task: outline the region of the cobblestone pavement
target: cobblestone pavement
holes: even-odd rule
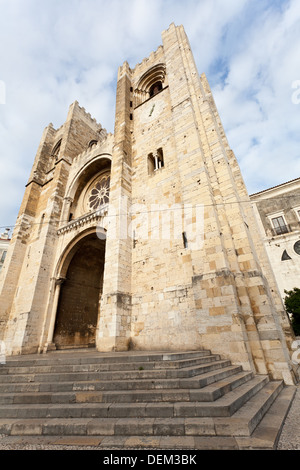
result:
[[[300,385],[298,385],[295,397],[284,424],[279,440],[277,448],[279,450],[300,450]]]

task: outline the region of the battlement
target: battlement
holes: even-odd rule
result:
[[[80,106],[77,100],[71,104],[69,108],[68,117],[67,115],[67,120],[76,118],[80,120],[83,120],[97,131],[101,130],[102,129],[102,125],[94,118],[93,118],[89,112],[87,112],[85,108]]]
[[[156,50],[156,51],[150,53],[150,55],[142,60],[143,61],[139,63],[135,65],[135,66],[131,71],[133,75],[140,75],[145,72],[146,69],[153,65],[155,65],[156,62],[160,62],[163,55],[163,47],[161,44]]]

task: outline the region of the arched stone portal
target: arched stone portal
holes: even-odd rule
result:
[[[95,346],[95,336],[97,323],[99,312],[99,301],[102,291],[105,254],[105,239],[99,239],[95,232],[81,239],[73,249],[72,259],[65,262],[69,262],[68,268],[63,269],[66,273],[64,281],[61,287],[57,310],[53,341],[58,349],[88,347]]]

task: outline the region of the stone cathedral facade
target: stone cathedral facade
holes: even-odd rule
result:
[[[162,45],[132,70],[126,61],[118,70],[114,135],[109,134],[76,102],[71,105],[65,123],[56,130],[51,124],[44,130],[26,188],[5,264],[1,272],[0,333],[8,354],[42,353],[54,349],[96,347],[98,351],[155,350],[186,350],[209,349],[248,369],[293,383],[296,372],[290,359],[293,336],[259,232],[253,210],[235,155],[230,148],[205,75],[198,74],[184,27],[172,25],[162,33]]]

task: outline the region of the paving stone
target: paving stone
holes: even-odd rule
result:
[[[204,450],[238,450],[239,448],[237,443],[234,437],[209,437],[203,436],[205,437],[196,437],[194,438],[195,444],[195,449]]]
[[[66,437],[61,437],[54,441],[52,445],[69,446],[94,446],[98,447],[101,443],[103,439],[103,438],[88,436],[64,436]]]

